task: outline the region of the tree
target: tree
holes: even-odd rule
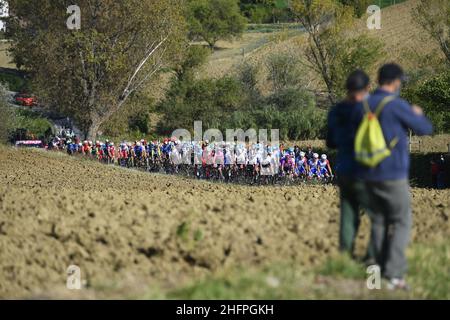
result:
[[[439,45],[447,60],[450,64],[450,0],[421,0],[418,6],[413,9],[413,15],[415,16],[416,20],[430,35]]]
[[[34,87],[41,98],[59,110],[72,117],[89,138],[94,139],[101,125],[122,108],[131,96],[142,89],[162,68],[171,64],[175,55],[184,39],[185,33],[182,7],[179,0],[80,0],[76,2],[81,10],[81,30],[70,30],[66,27],[67,9],[73,2],[66,0],[9,0],[12,15],[9,22],[9,37],[12,41],[11,52],[18,66],[23,67],[32,74]]]
[[[211,52],[206,47],[197,45],[188,45],[184,51],[184,53],[182,57],[182,61],[175,67],[175,72],[177,76],[177,81],[185,81],[183,80],[189,81],[194,78],[194,69],[204,64],[207,60]]]
[[[190,34],[191,38],[200,38],[207,42],[210,48],[213,50],[217,41],[222,39],[226,40],[241,36],[245,28],[246,23],[246,19],[241,15],[239,6],[237,0],[189,0],[187,14],[190,30]]]
[[[363,16],[366,13],[367,9],[373,2],[372,0],[340,0],[341,3],[347,6],[354,8],[355,13],[359,18]]]
[[[348,73],[357,68],[362,68],[368,71],[372,69],[378,60],[383,56],[382,45],[379,41],[371,38],[365,35],[353,35],[349,31],[355,26],[354,12],[353,8],[346,6],[335,0],[291,0],[292,9],[298,20],[305,29],[308,35],[308,39],[306,53],[306,59],[309,65],[321,78],[325,86],[328,99],[333,105],[342,94],[343,80]]]
[[[287,22],[291,21],[292,16],[291,16],[289,8],[289,0],[241,0],[240,5],[242,13],[253,23],[268,23]]]
[[[449,68],[439,73],[433,77],[424,81],[423,81],[412,87],[407,87],[405,93],[405,97],[409,100],[422,106],[425,112],[432,122],[435,128],[435,132],[440,133],[450,133],[450,111],[449,107],[450,103],[450,68]]]
[[[274,91],[279,92],[287,88],[294,88],[301,84],[302,80],[302,75],[301,71],[299,67],[299,62],[296,56],[291,54],[278,54],[276,53],[269,56],[266,62],[267,67],[268,71],[268,79],[271,83]]]

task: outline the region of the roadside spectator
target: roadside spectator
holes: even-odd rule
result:
[[[370,213],[372,225],[371,239],[375,252],[375,258],[382,271],[382,276],[388,280],[388,289],[408,289],[405,277],[407,270],[407,263],[405,251],[410,239],[412,219],[411,201],[409,187],[409,179],[410,157],[408,147],[407,131],[411,129],[418,135],[430,135],[433,130],[431,122],[425,117],[421,108],[417,106],[412,106],[407,102],[399,97],[404,73],[401,67],[395,64],[387,64],[380,69],[378,79],[379,87],[368,99],[369,107],[373,113],[387,96],[395,97],[381,111],[379,118],[385,139],[391,150],[391,155],[374,168],[358,165],[358,177],[365,180],[370,200]],[[362,103],[357,106],[354,116],[355,126],[359,125],[366,112]]]
[[[443,189],[446,187],[445,182],[445,176],[446,178],[445,171],[445,164],[446,166],[444,155],[441,155],[438,164],[438,169],[437,184],[437,188],[439,189]]]
[[[307,159],[309,160],[313,159],[314,152],[312,147],[310,144],[307,149],[306,156]]]
[[[366,98],[369,93],[370,78],[365,72],[358,70],[348,76],[346,85],[347,93],[347,97],[331,109],[328,119],[327,148],[338,149],[336,164],[336,172],[338,176],[338,182],[340,190],[340,218],[339,247],[342,252],[346,252],[352,255],[354,250],[354,246],[360,223],[360,210],[363,206],[367,207],[367,195],[362,182],[355,179],[355,169],[356,165],[354,155],[354,126],[351,120],[351,116],[358,102],[362,102]],[[372,256],[369,244],[368,255],[366,259]]]
[[[438,189],[438,176],[440,171],[440,167],[438,161],[437,163],[436,159],[432,159],[430,163],[431,165],[431,174],[432,188]]]

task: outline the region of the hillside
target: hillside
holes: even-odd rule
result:
[[[362,18],[357,26],[356,33],[366,33],[383,41],[387,55],[386,61],[395,61],[404,65],[406,69],[419,68],[424,61],[424,56],[436,52],[438,46],[430,40],[426,32],[415,23],[411,11],[417,4],[419,0],[411,0],[391,6],[382,9],[382,29],[369,31],[366,26],[366,18]],[[280,52],[294,52],[301,55],[305,36],[291,30],[271,33],[245,33],[243,38],[235,42],[222,42],[218,44],[222,49],[214,53],[205,67],[199,73],[203,77],[218,77],[233,72],[234,68],[244,61],[261,64],[265,61],[270,54]],[[251,51],[246,50],[247,54],[243,57],[241,49],[250,46],[255,43],[261,44],[257,48]]]

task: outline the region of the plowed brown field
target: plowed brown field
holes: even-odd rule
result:
[[[308,266],[318,265],[328,256],[337,251],[338,215],[337,189],[332,186],[256,187],[216,184],[170,176],[155,175],[112,167],[55,153],[33,150],[17,150],[0,146],[0,298],[30,297],[65,297],[66,268],[73,264],[81,268],[85,287],[90,288],[94,295],[97,288],[128,284],[136,290],[151,287],[177,287],[188,281],[236,266],[251,267],[277,262]],[[413,240],[423,242],[444,240],[450,236],[450,190],[440,191],[413,188],[415,222]],[[361,234],[368,234],[366,222]],[[365,241],[360,241],[361,251]]]

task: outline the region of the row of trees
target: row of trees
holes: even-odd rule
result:
[[[247,18],[250,23],[277,23],[296,22],[295,16],[290,8],[291,2],[290,0],[240,0],[240,6],[242,14]],[[368,6],[374,2],[370,0],[341,0],[338,2],[353,8],[358,17],[360,17],[365,14]]]
[[[288,0],[240,0],[240,6],[242,14],[247,18],[250,23],[270,23],[289,22],[293,22],[293,17],[290,10]]]

